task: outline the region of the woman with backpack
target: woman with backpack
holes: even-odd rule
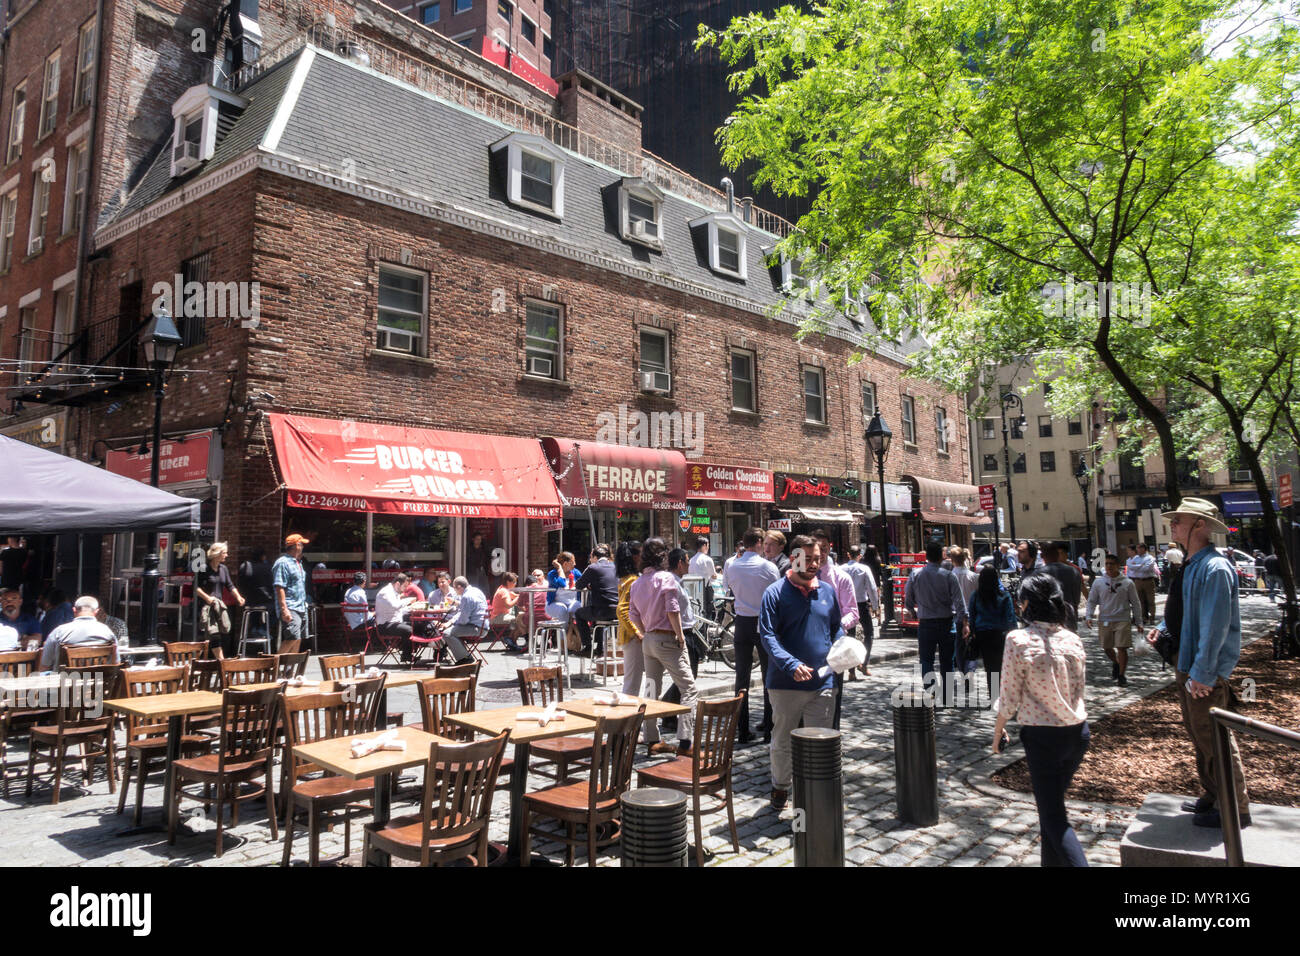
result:
[[[977,587],[968,602],[968,618],[971,628],[972,637],[966,651],[967,658],[982,657],[988,682],[990,697],[993,693],[992,676],[1001,666],[1006,635],[1018,625],[1011,597],[1001,582],[999,574],[993,564],[987,564],[979,571]]]

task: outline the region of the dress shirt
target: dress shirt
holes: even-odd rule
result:
[[[1218,677],[1228,678],[1240,657],[1241,635],[1238,574],[1230,561],[1211,546],[1207,546],[1188,560],[1182,582],[1183,614],[1177,670],[1202,684],[1213,686]]]
[[[706,587],[717,575],[716,565],[707,552],[700,552],[691,557],[689,564],[689,573],[703,577]]]
[[[927,564],[913,572],[905,584],[904,606],[919,619],[955,618],[958,626],[966,619],[961,590],[953,573],[942,568],[938,562],[927,562]]]
[[[629,594],[629,619],[645,634],[654,631],[675,633],[668,615],[673,613],[681,614],[681,601],[678,581],[671,572],[653,569],[644,570],[631,587]]]
[[[8,624],[0,623],[0,652],[16,651],[20,650],[20,643],[18,631]]]
[[[469,585],[460,596],[456,614],[450,625],[464,625],[482,628],[486,625],[488,618],[488,601],[484,593],[474,585]]]
[[[764,590],[779,579],[780,574],[776,566],[756,551],[746,550],[724,569],[724,584],[733,593],[736,616],[757,617]]]
[[[1022,726],[1074,726],[1087,720],[1084,698],[1086,654],[1078,636],[1063,627],[1035,622],[1025,628],[1012,631],[1007,635],[1000,677],[1000,695],[996,707],[997,712],[1017,719]]]
[[[408,602],[398,595],[395,585],[390,582],[377,592],[375,600],[375,618],[378,626],[403,623],[403,613]]]
[[[964,566],[953,567],[952,574],[956,578],[962,597],[964,606],[969,605],[970,598],[978,588],[978,574]]]
[[[779,552],[775,559],[769,559],[777,568],[779,574],[783,577],[790,568],[791,564],[789,557],[783,552]]]
[[[1136,556],[1127,560],[1126,565],[1127,573],[1130,578],[1136,579],[1155,578],[1157,573],[1155,558],[1149,554]]]
[[[349,628],[354,630],[364,624],[368,616],[368,599],[365,589],[359,585],[353,585],[346,593],[344,597],[344,604],[353,605],[359,608],[366,608],[366,610],[344,611],[343,615]]]
[[[1101,623],[1141,622],[1143,618],[1140,600],[1136,587],[1131,580],[1121,575],[1113,577],[1103,574],[1095,579],[1089,593],[1085,617],[1091,619],[1095,609],[1099,609],[1099,619]]]
[[[1016,553],[1009,551],[1003,556],[1003,566],[1002,570],[1013,572],[1018,572],[1020,567]]]
[[[854,587],[852,579],[832,561],[824,560],[819,570],[818,579],[832,587],[839,606],[841,627],[847,632],[851,632],[858,624],[859,615]]]
[[[689,596],[686,592],[681,579],[674,575],[677,585],[681,624],[684,631],[694,626],[695,621],[695,617],[692,605]]]
[[[116,644],[116,638],[111,630],[93,617],[76,617],[71,621],[56,628],[51,632],[42,649],[41,666],[42,670],[52,670],[59,662],[59,649],[63,646],[83,646],[109,644]]]
[[[874,608],[880,608],[879,591],[870,567],[861,561],[851,561],[839,567],[850,579],[853,585],[855,598],[858,604],[868,603]]]

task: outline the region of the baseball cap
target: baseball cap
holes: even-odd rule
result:
[[[310,543],[309,539],[300,534],[295,533],[287,536],[284,543],[286,547],[298,544],[302,544],[305,545]]]

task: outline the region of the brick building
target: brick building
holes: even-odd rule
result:
[[[227,60],[229,81],[212,83],[201,61],[164,96],[146,84],[106,90],[106,101],[144,111],[122,131],[154,131],[134,164],[106,144],[76,330],[86,344],[76,369],[49,362],[15,385],[26,406],[69,410],[69,452],[129,473],[148,458],[139,451],[154,411],[137,355],[138,329],[156,307],[173,312],[185,343],[165,388],[164,485],[205,501],[203,533],[194,540],[168,540],[167,567],[175,575],[213,536],[228,541],[238,560],[294,530],[313,538],[306,556],[326,586],[366,564],[439,565],[464,572],[543,569],[561,546],[584,556],[591,539],[710,534],[717,556],[752,522],[787,521],[792,530],[829,521],[844,547],[864,534],[874,472],[862,438],[865,419],[877,406],[896,434],[886,480],[912,476],[914,512],[891,519],[893,542],[912,550],[930,526],[966,541],[970,516],[926,504],[927,480],[961,484],[970,470],[959,399],[902,378],[912,348],[878,341],[865,310],[835,318],[821,335],[794,338],[805,307],[788,298],[792,277],[767,254],[783,223],[655,161],[636,147],[636,118],[602,92],[576,83],[549,99],[518,77],[369,3],[295,31],[282,3],[256,7],[262,47]],[[143,543],[123,536],[103,546],[105,586],[139,566]],[[137,64],[144,54],[114,33],[114,55]],[[377,492],[376,468],[403,473]],[[556,482],[571,504],[559,512]]]

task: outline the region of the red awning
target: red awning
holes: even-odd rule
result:
[[[273,414],[269,416],[289,506],[346,511],[368,511],[397,514],[502,518],[556,518],[562,513],[553,479],[535,439],[518,438]]]
[[[555,482],[567,505],[580,507],[679,510],[685,509],[686,459],[682,453],[670,450],[607,444],[546,437],[541,439],[546,458],[557,477]]]

